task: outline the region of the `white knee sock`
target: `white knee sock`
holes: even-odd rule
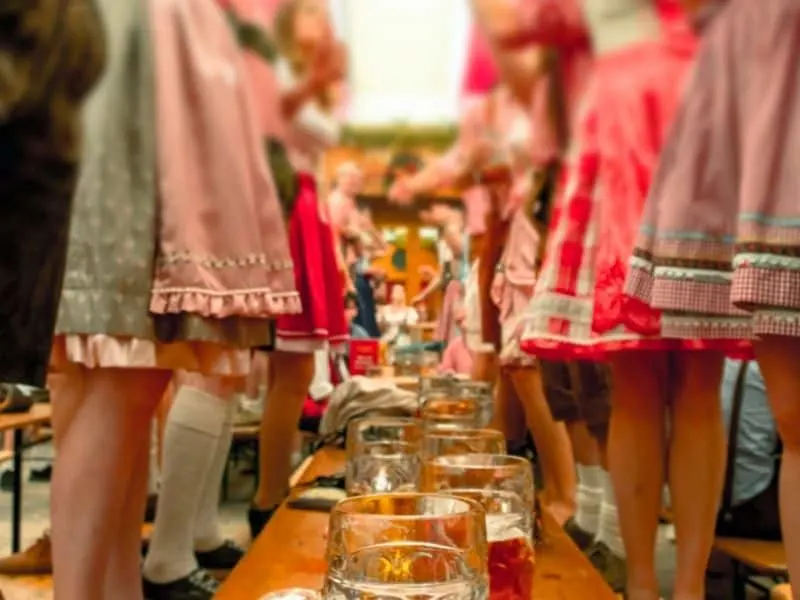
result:
[[[236,405],[232,398],[227,404],[227,411],[220,436],[217,442],[216,452],[201,496],[200,505],[195,522],[194,537],[194,549],[201,552],[205,552],[217,549],[224,543],[225,539],[221,532],[219,524],[219,510],[221,487],[224,471],[227,465],[233,434],[233,416]]]
[[[618,512],[610,475],[607,471],[602,471],[603,485],[603,499],[600,511],[600,521],[596,541],[604,543],[611,551],[615,555],[622,558],[626,556],[619,524]]]
[[[176,395],[168,417],[164,437],[164,449],[162,461],[162,477],[156,519],[148,553],[143,568],[145,578],[155,583],[166,583],[185,577],[197,568],[194,552],[194,528],[208,474],[214,460],[228,410],[228,402],[198,389],[183,385]]]
[[[158,424],[154,418],[151,428],[151,438],[149,456],[148,489],[148,495],[153,495],[158,493],[160,481],[160,474],[158,450]]]
[[[583,530],[592,534],[596,534],[599,526],[601,505],[603,499],[602,476],[602,468],[598,466],[589,466],[578,464],[577,469],[578,488],[577,493],[577,508],[574,518],[575,523]]]

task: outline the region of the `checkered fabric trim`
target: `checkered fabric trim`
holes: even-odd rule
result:
[[[800,271],[780,268],[763,267],[753,264],[743,264],[736,267],[730,299],[737,305],[746,308],[776,308],[793,310],[800,312]]]
[[[656,268],[651,299],[651,305],[660,310],[687,313],[717,315],[735,315],[739,312],[730,302],[730,278],[725,274],[715,274],[719,276],[700,279],[702,274],[686,270],[678,271],[672,269],[668,270]]]
[[[628,275],[625,284],[625,294],[631,297],[638,299],[646,304],[650,305],[651,301],[654,282],[654,278],[652,272],[652,264],[636,257],[633,257],[630,262]]]
[[[800,314],[794,311],[769,311],[761,310],[755,312],[752,321],[753,332],[757,335],[774,335],[794,337],[800,337]]]
[[[662,317],[662,333],[664,337],[690,340],[694,339],[699,340],[748,340],[753,338],[753,328],[750,316],[740,317],[720,317],[709,315],[692,315],[664,313]]]
[[[548,240],[544,263],[536,287],[532,301],[523,318],[525,322],[522,340],[534,345],[537,338],[548,338],[555,333],[559,338],[572,339],[578,343],[592,340],[591,325],[592,301],[587,297],[594,292],[594,250],[596,234],[592,217],[598,196],[596,187],[599,158],[594,138],[596,129],[595,116],[589,113],[581,129],[584,135],[575,155],[575,161],[567,168],[565,188],[557,203],[557,214]]]

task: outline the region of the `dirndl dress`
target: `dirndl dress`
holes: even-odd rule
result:
[[[565,183],[556,204],[543,264],[525,319],[526,325],[521,337],[522,350],[553,360],[604,360],[609,352],[630,349],[667,349],[671,343],[658,336],[658,312],[643,303],[629,303],[624,293],[628,259],[633,248],[649,185],[666,135],[678,105],[682,84],[695,56],[696,41],[687,25],[673,13],[661,16],[661,32],[601,53],[596,57],[593,76],[587,89],[563,176]],[[615,26],[611,21],[600,25]]]
[[[705,29],[697,64],[653,184],[633,254],[626,290],[633,303],[662,312],[659,335],[684,340],[710,340],[730,345],[764,335],[800,336],[800,93],[797,54],[800,43],[800,4],[795,0],[730,0]]]
[[[525,213],[525,207],[517,208],[511,219],[508,238],[502,262],[505,279],[497,297],[493,299],[498,306],[501,325],[501,346],[499,358],[503,366],[512,367],[530,367],[535,365],[535,358],[520,349],[520,339],[522,334],[527,307],[532,295],[536,280],[537,255],[539,234],[530,219]]]
[[[312,175],[301,172],[298,176],[298,193],[288,227],[290,251],[294,265],[295,283],[300,296],[303,309],[301,313],[285,315],[278,318],[276,332],[276,348],[286,352],[309,353],[327,349],[334,351],[343,350],[350,335],[344,311],[344,278],[337,261],[333,231],[324,206],[318,199],[316,182]]]
[[[154,20],[175,17],[175,21],[157,21],[158,25],[213,26],[215,37],[197,38],[209,45],[185,56],[197,58],[204,49],[219,52],[218,71],[238,73],[240,59],[222,12],[209,0],[181,0],[122,3],[111,0],[98,1],[108,38],[107,66],[84,111],[85,139],[81,169],[73,205],[64,287],[59,308],[52,362],[54,369],[83,368],[127,368],[183,370],[209,375],[244,376],[250,371],[250,349],[274,342],[272,319],[248,316],[205,316],[199,313],[157,314],[150,312],[157,255],[162,234],[158,221],[166,203],[176,202],[187,193],[183,186],[170,186],[165,157],[187,162],[213,156],[214,148],[193,148],[184,152],[173,146],[168,156],[158,123],[170,116],[157,96],[156,78],[158,61],[171,46],[158,43],[158,27],[149,27]],[[256,163],[250,160],[259,150],[255,117],[232,99],[248,91],[242,78],[232,79],[240,84],[221,88],[220,95],[209,102],[185,110],[220,110],[222,114],[243,116],[232,120],[225,129],[241,143],[223,147],[226,153],[236,152],[233,162],[246,168]],[[261,279],[271,289],[291,289],[292,275],[282,222],[263,217],[267,209],[278,215],[277,204],[267,207],[268,196],[253,197],[251,220],[272,228],[263,237],[270,254],[279,258]],[[296,291],[270,295],[289,312],[300,308]],[[199,86],[214,73],[195,62],[194,81]],[[228,191],[242,189],[241,182],[231,177],[221,189]],[[206,124],[218,123],[212,114],[207,114]],[[203,164],[213,173],[218,165]],[[258,171],[258,177],[268,177],[266,170]],[[194,19],[177,18],[190,13]],[[220,190],[207,188],[209,194]]]

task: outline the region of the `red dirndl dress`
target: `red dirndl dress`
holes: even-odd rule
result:
[[[348,330],[344,310],[344,282],[335,253],[333,230],[318,199],[316,184],[313,176],[301,172],[298,176],[298,193],[288,225],[289,244],[294,267],[296,288],[301,296],[302,313],[278,317],[276,329],[276,349],[289,352],[308,353],[327,348],[334,350],[342,349],[348,338]]]
[[[562,191],[554,215],[543,265],[526,317],[520,345],[524,351],[554,360],[605,360],[609,352],[633,349],[709,348],[705,341],[666,340],[660,334],[660,313],[646,304],[628,298],[624,291],[629,259],[636,240],[645,201],[668,129],[677,110],[682,90],[698,43],[677,7],[665,2],[659,4],[664,34],[661,38],[637,42],[597,56],[592,80],[585,96],[576,132],[574,151],[567,162]]]

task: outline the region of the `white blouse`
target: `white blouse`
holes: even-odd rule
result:
[[[287,152],[294,168],[299,171],[315,174],[320,158],[324,151],[337,143],[340,137],[341,129],[341,124],[334,114],[324,110],[315,100],[309,100],[297,112],[287,128],[286,140]],[[276,65],[276,74],[281,90],[289,90],[297,86],[298,80],[287,61],[280,59]]]

